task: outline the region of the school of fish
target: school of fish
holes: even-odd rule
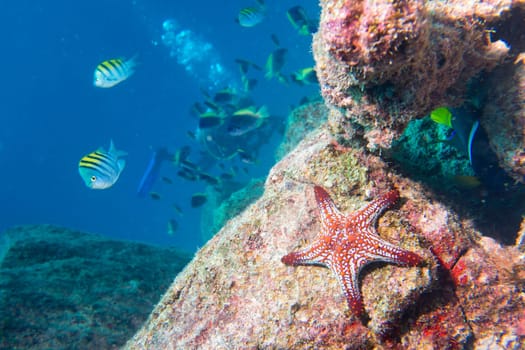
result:
[[[288,74],[283,72],[288,54],[288,49],[281,47],[279,38],[274,33],[270,37],[275,46],[262,65],[240,58],[234,60],[239,68],[241,84],[239,88],[226,87],[211,94],[202,90],[203,101],[193,103],[192,115],[197,118],[197,130],[186,132],[191,141],[201,145],[200,159],[192,161],[191,146],[184,146],[172,153],[165,146],[154,150],[136,190],[138,197],[147,197],[156,201],[162,200],[163,196],[154,190],[159,179],[166,185],[173,184],[173,178],[163,175],[162,169],[164,164],[173,166],[176,170],[175,175],[186,181],[200,181],[218,191],[223,191],[234,183],[239,174],[249,174],[248,166],[258,164],[257,153],[261,145],[267,142],[273,131],[283,129],[283,118],[271,115],[266,105],[256,105],[250,96],[251,91],[256,87],[258,80],[252,76],[254,72],[262,72],[267,80],[275,79],[282,84],[294,83],[299,86],[318,84],[314,67],[307,67]],[[108,151],[101,147],[80,158],[78,166],[80,177],[88,188],[96,190],[108,189],[116,184],[125,167],[127,153],[117,149],[111,139]],[[130,58],[120,57],[103,60],[96,66],[93,76],[93,85],[98,88],[109,89],[121,84],[134,75],[139,63],[137,53]],[[241,28],[252,28],[261,24],[270,15],[264,0],[255,0],[253,5],[241,8],[234,20]],[[317,31],[318,21],[308,17],[303,7],[295,6],[286,11],[286,17],[299,35],[308,35]],[[207,201],[207,192],[199,192],[193,194],[189,201],[192,208],[202,207]],[[167,232],[171,235],[177,230],[178,222],[172,217],[168,222]],[[216,164],[222,173],[215,175],[209,173],[210,164]],[[247,166],[240,168],[234,164],[229,166],[224,163],[236,160]],[[180,205],[174,203],[173,208],[176,214],[183,215]]]

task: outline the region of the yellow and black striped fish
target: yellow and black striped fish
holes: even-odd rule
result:
[[[137,64],[137,57],[135,56],[127,60],[123,58],[111,59],[104,61],[97,66],[94,73],[94,86],[102,88],[109,88],[114,86],[127,79],[135,72],[135,68]]]
[[[79,172],[87,187],[94,189],[105,189],[111,187],[118,179],[125,166],[125,160],[121,157],[127,156],[126,152],[117,150],[111,139],[110,144],[109,151],[105,151],[102,147],[95,151],[81,158],[79,165]]]
[[[241,26],[246,27],[252,27],[262,22],[265,16],[266,8],[263,0],[257,0],[257,5],[253,7],[247,7],[240,10],[237,17],[236,22],[240,24]]]

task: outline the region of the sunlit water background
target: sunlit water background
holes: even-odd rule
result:
[[[202,90],[212,91],[216,86],[200,65],[191,74],[162,41],[164,20],[173,19],[181,29],[191,31],[198,42],[210,45],[210,62],[220,62],[232,86],[240,83],[240,74],[234,60],[240,58],[252,61],[262,66],[276,46],[270,37],[274,33],[289,52],[283,72],[287,74],[314,64],[311,52],[311,36],[300,36],[287,20],[286,11],[298,3],[293,1],[266,1],[267,13],[263,22],[252,28],[241,27],[234,20],[239,10],[256,2],[247,1],[98,1],[82,2],[56,1],[36,4],[31,0],[1,3],[3,48],[0,60],[4,69],[0,109],[0,160],[3,168],[0,174],[0,230],[19,224],[50,223],[113,237],[182,248],[191,251],[204,244],[200,229],[202,208],[190,208],[191,194],[205,190],[205,183],[187,181],[175,175],[177,169],[167,164],[161,172],[175,180],[173,184],[158,182],[153,189],[163,196],[159,201],[137,197],[136,188],[154,149],[163,145],[173,151],[185,145],[192,146],[192,154],[198,154],[201,147],[187,136],[187,131],[195,131],[198,122],[190,113],[192,103],[203,100]],[[79,158],[101,146],[108,147],[111,138],[118,148],[128,152],[127,165],[116,185],[108,190],[94,191],[85,187],[78,174],[77,167]],[[284,119],[302,97],[319,93],[317,86],[302,87],[264,79],[264,72],[252,71],[258,83],[250,95],[257,105],[268,105],[271,114]],[[102,60],[139,54],[140,67],[130,79],[111,89],[97,89],[92,84],[93,70]],[[265,176],[275,161],[275,149],[281,139],[276,133],[270,143],[262,148],[256,164],[248,166],[248,174],[239,173],[239,180]],[[320,14],[317,1],[305,1],[300,3],[313,18]],[[173,235],[167,235],[167,221],[177,219],[179,227]],[[183,210],[182,217],[174,212],[173,203]]]

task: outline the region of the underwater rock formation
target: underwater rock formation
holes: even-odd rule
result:
[[[485,106],[480,120],[491,141],[491,146],[499,157],[500,164],[514,180],[525,184],[525,57],[495,69],[486,82],[488,89]],[[525,26],[525,19],[522,24]]]
[[[0,349],[107,349],[120,347],[140,327],[173,279],[189,260],[189,256],[176,251],[133,242],[119,241],[48,225],[15,227],[4,232],[0,236]]]
[[[208,200],[201,215],[201,234],[203,242],[206,242],[214,236],[224,225],[227,221],[240,213],[250,204],[262,195],[264,188],[264,177],[257,179],[253,179],[243,187],[229,194],[227,198],[222,198],[221,193],[210,187],[207,188]]]
[[[281,159],[296,147],[303,138],[310,132],[314,131],[324,123],[325,123],[328,117],[329,110],[323,101],[319,100],[301,105],[291,111],[287,118],[285,133],[282,141],[276,153],[276,157],[277,161]]]
[[[241,214],[228,222],[195,256],[191,263],[180,273],[142,328],[126,345],[125,349],[226,348],[362,349],[374,347],[413,349],[461,348],[487,344],[518,348],[525,335],[525,298],[519,290],[525,282],[524,260],[515,247],[503,247],[489,238],[483,238],[469,220],[460,218],[449,208],[438,201],[419,184],[394,172],[387,163],[363,149],[344,148],[333,142],[326,128],[312,134],[273,168],[266,182],[264,195]],[[382,238],[421,256],[425,262],[419,267],[404,267],[387,264],[373,264],[363,270],[360,280],[361,291],[368,320],[359,318],[350,311],[336,279],[328,269],[320,267],[288,267],[280,259],[291,251],[305,247],[314,240],[320,229],[319,215],[313,192],[314,184],[325,187],[344,214],[368,203],[379,194],[394,188],[400,192],[401,201],[378,219],[377,231]]]
[[[490,71],[508,55],[509,47],[504,41],[490,38],[494,27],[502,27],[501,23],[514,8],[525,8],[523,1],[467,1],[461,0],[439,1],[406,0],[393,2],[384,0],[371,2],[359,0],[321,0],[322,11],[319,31],[314,35],[313,50],[322,94],[328,103],[343,109],[343,113],[330,115],[333,131],[343,139],[352,138],[356,133],[366,138],[369,148],[388,147],[410,120],[422,117],[439,105],[455,105],[462,101],[469,79],[482,71]]]

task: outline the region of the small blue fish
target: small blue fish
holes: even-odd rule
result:
[[[95,151],[81,158],[79,165],[79,172],[87,187],[94,189],[105,189],[111,187],[118,179],[125,166],[125,160],[121,157],[127,156],[126,152],[117,150],[111,139],[110,144],[109,151],[105,151],[102,147]]]
[[[258,163],[257,159],[252,155],[247,152],[246,150],[242,149],[238,149],[239,158],[243,163],[248,164],[254,164]]]
[[[110,88],[118,84],[127,79],[134,74],[137,63],[137,57],[135,56],[130,59],[126,60],[122,58],[112,59],[107,60],[99,64],[96,68],[94,74],[94,86],[102,88]]]
[[[162,147],[155,151],[152,156],[144,174],[141,179],[137,191],[138,197],[145,197],[151,190],[154,184],[160,176],[161,167],[164,161],[168,161],[173,160],[174,156],[168,152],[166,148]]]
[[[265,10],[266,12],[265,6],[263,0],[258,0],[257,6],[244,8],[239,11],[236,21],[243,27],[252,27],[262,22],[265,16]]]

